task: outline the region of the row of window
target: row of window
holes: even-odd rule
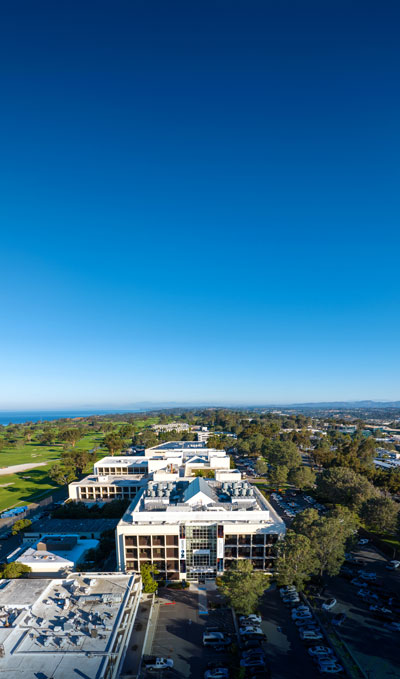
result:
[[[141,474],[146,471],[145,466],[141,466],[119,467],[110,467],[112,468],[104,467],[97,467],[95,472],[99,475],[116,475],[120,476],[134,474]]]
[[[146,547],[155,546],[178,546],[178,535],[154,535],[146,536],[142,535],[138,536],[134,535],[135,536],[125,536],[125,545],[131,547],[142,546]]]
[[[246,546],[241,546],[237,547],[225,546],[225,557],[229,558],[244,557],[256,557],[263,558],[264,556],[269,557],[274,556],[274,547],[266,546],[252,546],[254,547]]]
[[[173,560],[161,561],[153,560],[152,562],[156,567],[159,571],[163,573],[167,571],[179,572],[179,560]],[[140,567],[141,561],[128,559],[126,562],[126,569],[131,570],[138,571]]]
[[[262,544],[270,545],[275,544],[278,539],[278,535],[274,534],[268,534],[256,533],[254,534],[230,535],[225,535],[225,545],[230,545],[234,546],[239,545],[264,545]]]
[[[178,548],[172,547],[162,548],[158,547],[148,548],[138,548],[126,547],[125,552],[127,558],[135,559],[140,558],[154,559],[159,558],[179,558],[179,552]]]

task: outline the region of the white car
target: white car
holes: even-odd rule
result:
[[[204,675],[204,679],[227,679],[229,676],[229,671],[227,668],[223,667],[217,667],[219,668],[215,668],[207,670]]]
[[[316,630],[301,630],[300,632],[300,636],[302,640],[307,641],[318,641],[323,639],[323,637],[322,633]]]
[[[400,566],[400,561],[396,560],[392,560],[387,564],[386,568],[390,570],[395,570],[399,568]]]
[[[172,658],[152,657],[144,661],[145,668],[149,671],[166,669],[167,668],[172,668],[174,664]]]
[[[365,538],[363,538],[359,540],[358,543],[360,546],[364,546],[368,544],[369,542],[369,540]]]
[[[326,663],[319,663],[318,666],[319,672],[323,674],[337,674],[343,672],[343,668],[340,664],[333,661],[333,662],[325,664]]]
[[[311,656],[316,657],[320,655],[325,656],[330,655],[334,655],[334,652],[330,647],[321,645],[319,646],[312,647],[308,649],[308,652]]]
[[[300,599],[298,595],[293,595],[295,596],[288,596],[283,598],[282,600],[284,604],[295,604],[300,603]]]
[[[327,610],[327,611],[332,609],[337,603],[337,600],[333,598],[329,599],[322,604],[322,609]]]
[[[262,635],[263,633],[262,629],[258,626],[252,625],[250,626],[240,627],[239,632],[241,635],[254,634],[258,634]]]
[[[242,614],[239,618],[240,624],[245,623],[252,624],[256,623],[261,624],[262,620],[261,616],[254,614],[250,614],[246,616]]]

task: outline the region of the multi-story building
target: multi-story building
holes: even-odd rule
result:
[[[230,473],[230,459],[224,450],[206,448],[204,443],[192,442],[168,442],[146,449],[143,456],[109,456],[101,459],[94,464],[94,473],[69,485],[69,499],[74,501],[93,502],[105,502],[117,499],[133,499],[141,488],[146,484],[148,479],[162,480],[164,471],[171,479],[170,474],[185,476],[191,476],[198,471],[215,473],[219,472],[227,474],[226,480],[232,480]]]
[[[118,566],[120,570],[139,572],[142,563],[154,563],[163,578],[170,580],[183,579],[201,581],[221,575],[236,559],[246,559],[251,561],[256,570],[272,572],[274,560],[274,544],[285,534],[285,525],[259,491],[246,481],[229,482],[184,477],[170,481],[157,482],[151,481],[138,494],[117,526],[116,533]]]

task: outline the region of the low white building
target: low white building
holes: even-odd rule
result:
[[[52,576],[74,570],[79,563],[83,562],[84,556],[89,550],[98,547],[99,540],[89,539],[83,539],[76,535],[63,535],[61,536],[45,536],[35,543],[28,545],[25,543],[6,558],[8,562],[14,561],[30,567],[32,572],[38,575],[47,575]]]
[[[141,577],[118,573],[75,573],[63,579],[22,579],[1,581],[0,592],[0,674],[6,679],[69,679],[75,678],[96,679],[117,679],[120,675],[141,596]]]

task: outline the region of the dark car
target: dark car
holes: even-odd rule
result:
[[[6,540],[13,536],[11,532],[5,532],[7,533],[0,534],[0,540]]]
[[[331,619],[332,624],[340,626],[346,619],[348,617],[343,613],[336,615]]]

